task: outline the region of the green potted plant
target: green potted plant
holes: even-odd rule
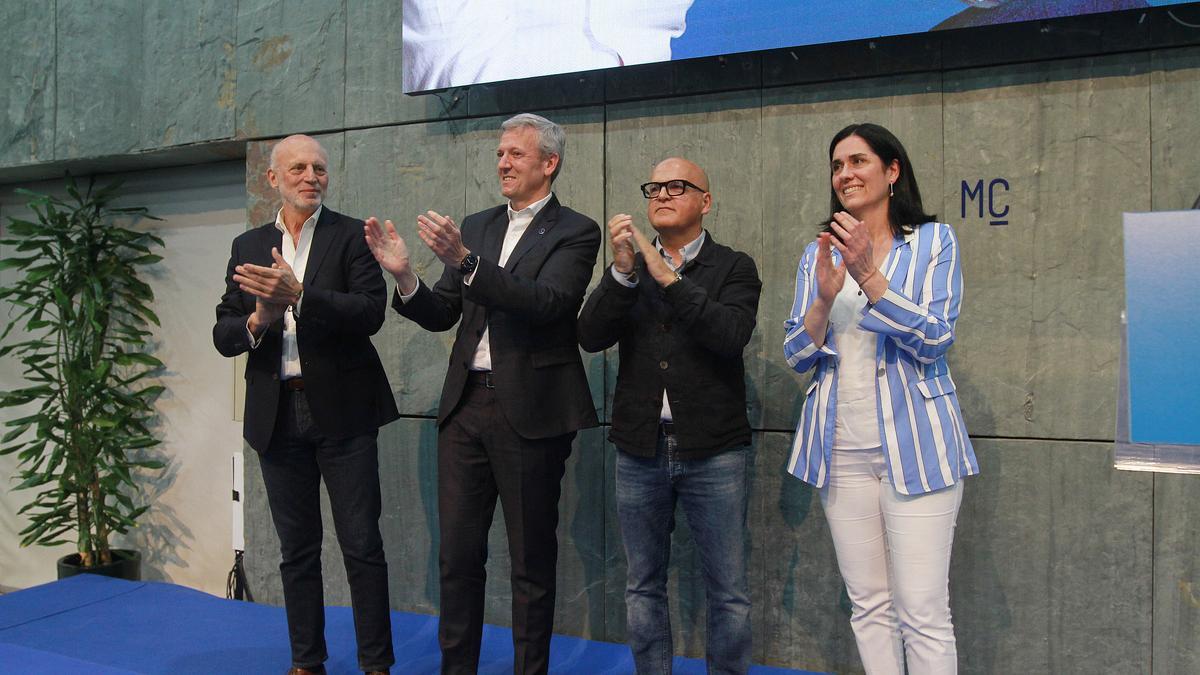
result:
[[[96,189],[93,178],[84,190],[68,175],[66,189],[69,200],[22,190],[36,218],[29,220],[10,218],[1,246],[6,257],[0,263],[6,276],[18,272],[18,280],[0,285],[0,307],[6,306],[9,320],[0,338],[0,358],[16,357],[22,365],[25,386],[0,393],[0,408],[27,407],[6,423],[7,431],[0,440],[0,455],[16,455],[19,461],[15,489],[35,491],[33,499],[19,510],[30,522],[20,533],[22,546],[66,544],[74,532],[78,551],[59,560],[59,579],[83,571],[137,579],[141,554],[111,549],[110,537],[126,532],[149,507],[136,501],[139,472],[162,470],[164,463],[147,456],[147,450],[161,443],[150,430],[155,416],[154,403],[164,388],[145,379],[164,364],[146,352],[150,325],[160,322],[149,306],[153,299],[151,287],[137,277],[139,269],[162,260],[150,248],[164,244],[156,235],[128,227],[143,218],[154,218],[143,208],[113,208],[119,183]]]

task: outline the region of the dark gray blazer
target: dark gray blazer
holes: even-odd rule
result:
[[[464,285],[461,271],[448,265],[432,289],[422,283],[414,297],[404,304],[396,295],[392,307],[430,331],[446,331],[459,322],[438,411],[438,425],[443,424],[461,400],[471,360],[486,325],[489,331],[492,364],[497,396],[508,422],[522,437],[534,439],[551,437],[599,425],[576,339],[576,317],[590,279],[601,241],[601,232],[595,221],[559,204],[554,196],[534,218],[502,268],[497,264],[508,225],[506,204],[465,217],[461,229],[464,245],[481,259],[471,285]]]

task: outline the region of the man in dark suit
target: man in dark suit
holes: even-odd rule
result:
[[[746,254],[717,243],[702,225],[713,204],[707,175],[699,166],[680,157],[661,161],[641,189],[647,200],[647,218],[658,235],[653,244],[634,226],[632,216],[618,213],[607,223],[614,261],[578,316],[581,346],[594,352],[619,344],[619,371],[613,403],[610,439],[618,448],[615,488],[619,524],[627,557],[626,634],[639,675],[670,673],[673,652],[667,594],[668,564],[677,503],[682,507],[701,558],[707,598],[706,656],[709,673],[747,673],[751,658],[751,620],[745,537],[749,481],[748,460],[751,431],[746,411],[743,352],[752,335],[762,286],[753,259]]]
[[[439,630],[443,673],[475,673],[478,662],[483,619],[487,538],[498,495],[503,509],[512,564],[514,672],[546,673],[553,624],[560,482],[576,431],[598,424],[576,341],[575,319],[591,275],[602,236],[596,222],[559,204],[550,187],[561,166],[565,136],[560,126],[536,115],[520,114],[504,122],[497,152],[500,188],[508,203],[465,217],[461,231],[451,219],[432,211],[418,217],[418,235],[446,266],[432,289],[413,273],[407,248],[390,221],[367,220],[366,239],[379,262],[398,280],[393,308],[430,331],[446,331],[459,322],[438,412],[439,437],[438,479],[440,534],[441,618]]]
[[[274,146],[266,177],[283,201],[276,220],[235,238],[226,276],[227,288],[216,310],[214,344],[225,357],[247,352],[244,437],[259,454],[269,505],[281,547],[281,573],[295,675],[325,672],[324,609],[320,553],[322,536],[319,483],[324,478],[351,591],[360,667],[366,672],[386,672],[393,663],[386,562],[378,522],[381,510],[376,436],[379,427],[399,417],[392,392],[370,337],[380,329],[386,312],[386,282],[361,235],[363,223],[321,206],[328,183],[328,155],[314,138],[292,135]]]

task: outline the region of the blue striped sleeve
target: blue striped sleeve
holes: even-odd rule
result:
[[[920,261],[927,263],[924,270],[916,269],[909,295],[903,293],[904,280],[896,279],[879,300],[865,309],[861,327],[894,339],[898,347],[920,362],[930,364],[943,356],[954,341],[954,324],[958,316],[962,289],[962,278],[956,238],[950,225],[942,223],[929,223],[919,227],[911,244],[914,266]],[[920,302],[914,302],[911,297],[918,297]]]
[[[805,314],[817,296],[817,287],[814,273],[816,245],[814,241],[807,246],[798,266],[792,310],[790,316],[785,322],[784,354],[788,364],[796,371],[802,373],[812,368],[820,359],[832,356],[836,357],[837,353],[833,346],[832,330],[828,327],[824,343],[819,349],[804,327]]]

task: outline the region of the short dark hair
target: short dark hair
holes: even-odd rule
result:
[[[917,225],[937,220],[937,215],[925,213],[916,178],[906,150],[900,141],[887,128],[871,123],[855,123],[845,127],[834,136],[829,146],[829,156],[831,163],[835,148],[841,141],[851,136],[862,138],[874,153],[882,160],[884,167],[890,166],[893,161],[898,161],[899,174],[894,186],[894,196],[889,199],[888,214],[894,237],[910,233]],[[830,187],[830,215],[822,225],[822,231],[829,231],[834,214],[844,209],[831,182]]]

